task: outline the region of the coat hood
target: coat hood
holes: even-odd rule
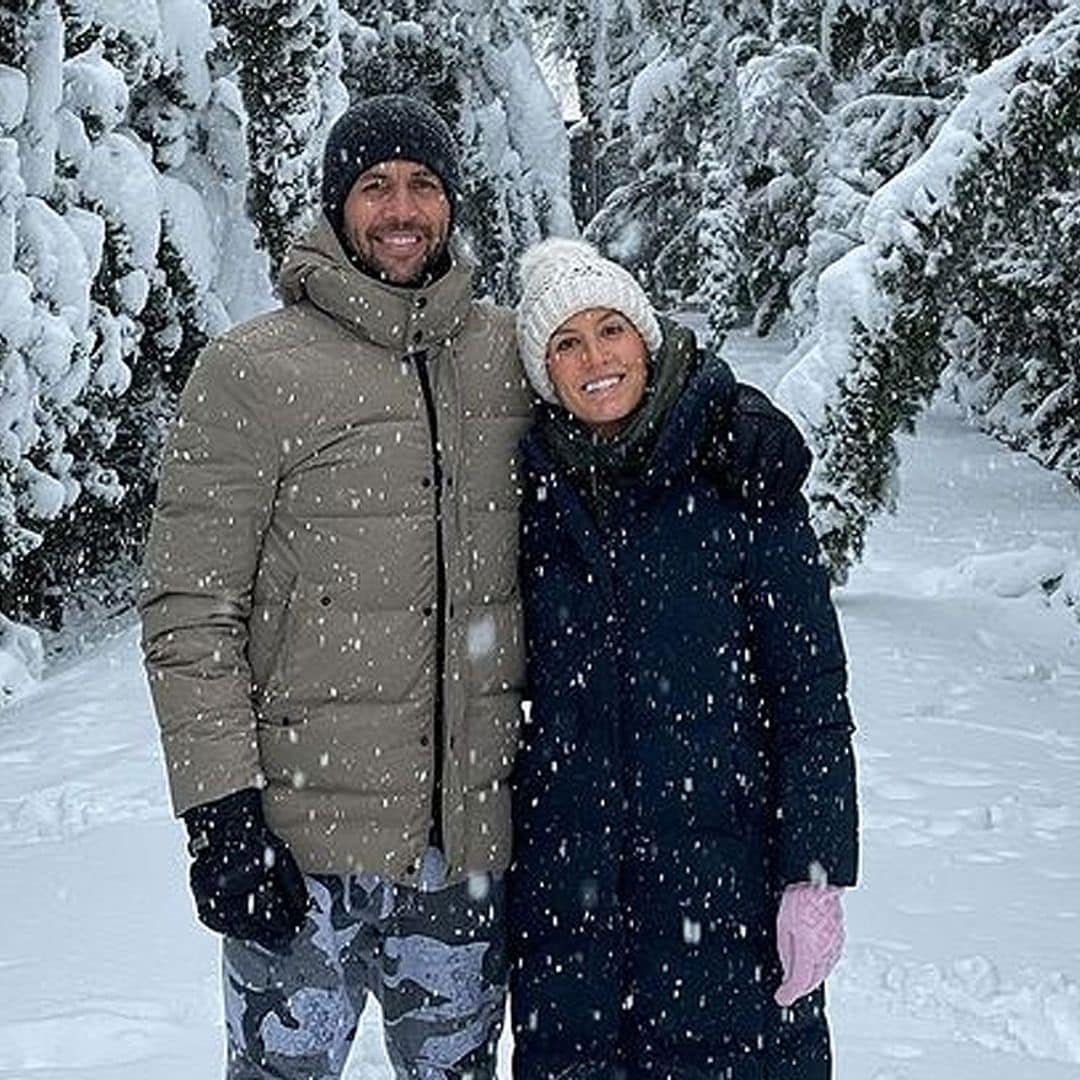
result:
[[[377,345],[403,352],[418,351],[446,342],[460,331],[472,304],[474,263],[452,238],[450,248],[450,266],[447,272],[426,286],[414,287],[381,282],[353,266],[324,215],[309,232],[292,246],[283,264],[279,278],[279,292],[286,307],[306,300],[325,313]]]

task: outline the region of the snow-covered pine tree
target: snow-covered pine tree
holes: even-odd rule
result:
[[[698,213],[698,250],[701,268],[699,298],[707,316],[707,330],[703,343],[706,348],[719,350],[729,330],[737,323],[740,313],[739,301],[744,277],[743,262],[743,216],[745,191],[739,171],[731,158],[720,151],[720,135],[710,124],[703,134],[698,160],[704,179],[701,208]]]
[[[543,31],[546,48],[571,66],[581,114],[601,139],[611,138],[613,125],[612,64],[609,51],[615,3],[610,0],[561,0],[555,5],[539,0],[527,0],[523,9]]]
[[[228,30],[228,48],[237,65],[237,76],[248,116],[247,143],[251,169],[248,190],[249,211],[275,271],[293,240],[306,229],[316,209],[322,147],[327,128],[347,104],[339,79],[341,58],[337,29],[339,13],[337,0],[212,0],[211,8],[215,21]]]
[[[627,120],[632,139],[631,178],[613,190],[586,229],[586,237],[637,274],[659,304],[685,303],[698,296],[700,268],[698,237],[704,178],[698,167],[698,156],[706,126],[713,121],[714,111],[737,116],[736,89],[732,66],[725,58],[728,23],[712,16],[707,4],[690,4],[681,12],[682,26],[674,27],[655,4],[652,9],[651,42],[644,49],[655,57],[638,72],[627,94]]]
[[[926,151],[960,90],[964,66],[938,32],[941,4],[929,8],[912,0],[894,0],[886,5],[870,5],[861,0],[826,0],[809,4],[791,3],[780,14],[804,33],[815,10],[819,21],[811,38],[825,60],[834,89],[833,103],[816,134],[820,141],[811,169],[815,189],[806,226],[805,256],[788,290],[793,318],[804,331],[810,328],[816,315],[815,289],[822,271],[860,243],[862,214],[875,191]]]
[[[4,240],[0,282],[5,317],[0,323],[3,375],[0,379],[0,521],[6,556],[0,566],[0,606],[19,617],[56,619],[60,602],[126,554],[136,558],[149,507],[157,458],[173,400],[200,343],[235,317],[249,313],[268,300],[264,263],[255,256],[253,230],[245,226],[242,202],[247,169],[239,123],[230,121],[239,98],[206,64],[213,37],[204,0],[176,0],[160,7],[116,10],[38,0],[22,30],[22,69],[0,69],[4,93],[0,121],[13,137],[0,148],[0,224]],[[25,105],[14,117],[7,106],[21,84]]]
[[[669,4],[618,5],[594,0],[593,5],[573,4],[576,13],[591,5],[593,25],[604,29],[577,41],[572,34],[586,19],[567,20],[564,30],[567,51],[580,58],[601,35],[607,44],[604,86],[610,87],[614,106],[590,116],[579,73],[579,96],[593,130],[605,132],[597,147],[598,172],[608,178],[604,204],[586,228],[587,235],[614,256],[627,261],[668,300],[697,303],[699,275],[712,273],[698,264],[702,199],[709,201],[708,217],[717,226],[725,219],[729,246],[735,235],[729,228],[740,223],[738,302],[752,305],[763,329],[770,325],[786,302],[788,281],[799,271],[805,243],[805,216],[814,194],[809,175],[830,80],[815,49],[802,49],[818,59],[810,67],[796,58],[798,50],[780,48],[776,62],[768,61],[769,6],[750,0],[720,4],[682,4],[675,19]],[[720,45],[729,31],[738,70],[738,96],[751,113],[746,123],[734,178],[711,177],[712,167],[701,169],[700,155],[714,155],[718,140],[707,137],[708,127],[723,124],[722,116],[738,107]],[[648,241],[642,221],[655,221],[654,238],[667,237],[666,243]],[[594,50],[578,70],[595,71]],[[747,201],[735,198],[740,180],[747,185]],[[729,204],[718,212],[723,190],[729,191]],[[615,8],[636,7],[616,17]],[[729,154],[724,135],[721,157]],[[717,102],[718,117],[708,103]],[[744,64],[753,69],[744,79]],[[808,132],[816,141],[807,147]]]
[[[924,153],[947,116],[953,101],[922,94],[868,93],[846,101],[846,88],[837,89],[837,98],[843,101],[830,111],[824,125],[825,138],[812,169],[817,184],[807,225],[808,240],[802,268],[790,287],[791,307],[797,324],[805,329],[811,326],[816,314],[815,290],[822,271],[860,243],[863,214],[875,191]]]
[[[454,129],[462,149],[465,184],[460,223],[472,244],[480,269],[479,288],[502,302],[514,298],[516,256],[542,235],[572,233],[575,229],[569,195],[569,147],[560,112],[531,53],[528,23],[517,3],[441,0],[437,3],[397,0],[392,4],[344,3],[350,21],[343,30],[344,80],[353,100],[406,87],[429,100]]]
[[[950,275],[949,301],[946,310],[953,361],[949,380],[987,430],[1065,475],[1080,488],[1080,296],[1076,289],[1080,266],[1080,59],[1063,48],[1033,61],[1007,99],[1003,126],[993,153],[958,179],[955,199],[948,211],[950,264],[962,269]]]
[[[27,33],[33,12],[40,4],[40,0],[5,0],[0,6],[0,64],[16,69],[21,69],[25,63],[27,46]]]
[[[810,492],[816,523],[835,576],[841,578],[860,553],[869,519],[893,503],[894,432],[908,428],[936,385],[949,348],[960,359],[958,367],[978,376],[999,417],[1010,416],[1010,436],[1071,476],[1078,459],[1074,403],[1077,387],[1072,315],[1077,310],[1070,277],[1053,280],[1059,239],[1053,232],[1055,221],[1068,229],[1073,219],[1080,121],[1077,110],[1077,69],[1080,64],[1080,7],[1072,5],[1050,21],[1042,31],[971,80],[966,96],[946,119],[929,150],[871,197],[861,223],[863,241],[820,275],[818,325],[802,359],[777,388],[777,397],[810,426],[819,454]],[[1048,317],[1045,333],[1031,335],[1031,298],[1060,306],[1063,322]],[[1063,276],[1078,259],[1073,250],[1064,258]],[[1050,274],[1040,293],[1034,279],[1045,269]]]
[[[1007,54],[1067,4],[1068,0],[937,0],[931,6],[918,0],[889,0],[885,3],[857,0],[786,0],[774,10],[774,26],[798,27],[802,40],[819,46],[838,78],[848,80],[861,89],[897,93],[929,93],[940,97],[945,87],[956,88],[964,76],[984,68],[995,58]],[[811,27],[815,10],[819,18],[815,34]]]
[[[5,89],[22,84],[21,107],[5,112],[4,124],[15,138],[4,142],[3,195],[4,256],[0,267],[2,363],[0,382],[0,528],[6,549],[0,564],[0,605],[16,614],[39,602],[55,578],[43,548],[79,498],[102,477],[101,457],[109,437],[94,421],[91,370],[94,330],[89,292],[100,222],[57,196],[57,150],[71,140],[64,124],[63,24],[60,11],[52,0],[42,0],[27,10],[20,41],[22,69],[4,72]],[[20,572],[33,559],[46,571],[30,584]],[[107,92],[100,101],[105,114],[111,106]]]
[[[582,124],[588,128],[597,207],[616,189],[631,182],[635,174],[632,166],[633,138],[628,120],[627,105],[629,90],[636,76],[663,49],[663,41],[645,26],[639,0],[566,0],[555,6],[537,1],[527,7],[545,31],[549,46],[573,68]]]
[[[856,324],[852,333],[852,365],[825,404],[824,419],[814,438],[822,448],[818,465],[819,482],[815,484],[811,498],[819,541],[835,580],[844,581],[849,567],[863,556],[866,529],[874,516],[896,508],[895,474],[899,463],[895,440],[897,432],[913,432],[915,420],[935,391],[944,361],[941,312],[934,294],[938,284],[918,252],[902,249],[875,276],[875,287],[887,293],[893,301],[888,319],[876,330]]]
[[[955,56],[962,57],[966,70],[983,70],[995,59],[1014,50],[1029,36],[1037,32],[1059,11],[1067,7],[1071,0],[948,0],[944,3],[940,1],[934,5],[936,12],[932,17],[941,37],[949,42]]]
[[[701,202],[697,217],[698,299],[707,315],[704,345],[708,350],[718,352],[728,332],[738,320],[741,301],[745,300],[743,285],[745,278],[745,237],[744,230],[746,191],[743,179],[742,153],[743,141],[738,94],[729,93],[721,96],[705,121],[697,156],[697,170],[702,179]],[[697,76],[735,87],[734,63],[728,45],[724,42],[717,52],[717,64],[709,71],[704,64],[693,65]]]
[[[126,119],[130,98],[127,79],[136,80],[155,58],[151,42],[122,28],[91,24],[72,25],[70,35],[86,48],[63,62],[63,103],[57,114],[58,140],[56,180],[49,202],[82,224],[80,234],[89,253],[79,276],[89,294],[88,377],[79,401],[86,421],[71,435],[72,472],[81,486],[44,538],[43,546],[20,567],[20,583],[33,595],[53,602],[33,615],[57,620],[60,614],[52,607],[65,592],[121,552],[128,537],[125,501],[128,492],[117,461],[117,433],[139,430],[139,416],[126,396],[139,363],[140,317],[153,274],[159,237],[159,199],[155,174],[145,147],[120,130]],[[45,283],[40,265],[32,275],[40,289]],[[130,75],[113,64],[106,53],[130,67]]]
[[[784,44],[803,44],[816,48],[820,46],[821,23],[824,0],[772,0],[769,24],[770,37],[775,41]]]
[[[20,471],[25,451],[37,441],[37,429],[34,421],[31,377],[27,367],[26,351],[31,343],[34,321],[31,280],[17,268],[17,226],[27,193],[21,176],[18,144],[12,136],[24,119],[28,92],[26,76],[20,69],[10,66],[0,72],[0,217],[0,582],[11,577],[19,560],[40,543],[40,534],[27,525],[24,507],[20,507],[21,485]],[[24,60],[24,46],[4,36],[4,60]]]
[[[984,66],[990,56],[1007,54],[1063,4],[1060,0],[975,0],[941,0],[930,7],[915,0],[893,0],[886,4],[871,4],[863,0],[784,0],[773,7],[773,35],[778,41],[811,43],[823,52],[836,88],[836,105],[827,113],[813,170],[816,188],[806,226],[805,257],[789,292],[796,323],[809,328],[815,315],[814,290],[820,273],[858,243],[861,215],[874,191],[926,150],[946,115],[962,94],[964,77]]]
[[[743,38],[733,42],[738,68],[738,82],[743,131],[742,151],[746,189],[744,232],[746,302],[757,333],[767,334],[778,318],[791,307],[791,286],[805,268],[809,223],[822,170],[821,148],[825,140],[827,116],[833,101],[833,82],[819,50],[807,44],[766,44],[759,38]]]

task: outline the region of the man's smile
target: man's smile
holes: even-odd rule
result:
[[[424,233],[415,232],[400,232],[378,233],[374,236],[375,242],[404,253],[410,252],[417,247],[422,247],[426,242],[427,238]]]

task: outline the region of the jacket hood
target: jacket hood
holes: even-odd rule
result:
[[[426,286],[410,287],[379,281],[354,267],[324,214],[306,236],[295,243],[286,256],[279,277],[279,291],[285,306],[306,301],[374,343],[403,352],[419,351],[435,346],[454,336],[466,319],[473,299],[473,262],[451,238],[449,270]]]
[[[729,418],[736,399],[737,382],[730,366],[718,356],[707,356],[699,369],[691,374],[681,395],[672,408],[667,424],[661,432],[653,457],[650,470],[655,481],[662,483],[680,471],[690,468],[703,457],[719,418]]]

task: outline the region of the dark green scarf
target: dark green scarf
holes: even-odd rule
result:
[[[648,358],[648,377],[643,400],[622,429],[605,438],[558,404],[542,406],[539,421],[539,432],[556,463],[566,468],[598,517],[602,516],[621,485],[642,474],[646,468],[669,413],[698,362],[695,338],[692,332],[666,319],[660,319],[663,341],[656,355]]]

